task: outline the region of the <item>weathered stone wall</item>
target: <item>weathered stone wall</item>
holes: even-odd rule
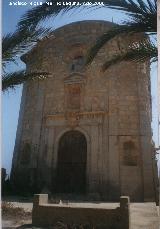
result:
[[[27,64],[27,71],[47,71],[51,73],[50,77],[43,81],[27,82],[24,89],[26,95],[22,97],[21,115],[18,129],[13,162],[13,167],[12,174],[20,174],[26,171],[28,182],[32,188],[37,187],[39,191],[45,187],[54,192],[54,186],[57,163],[59,141],[65,132],[72,130],[77,130],[84,134],[87,141],[87,193],[99,193],[100,197],[109,200],[118,200],[121,195],[129,195],[132,200],[140,201],[145,200],[155,200],[153,166],[152,155],[153,151],[151,141],[152,136],[151,127],[151,117],[149,69],[149,63],[140,64],[134,63],[124,62],[111,67],[105,72],[101,72],[101,67],[105,60],[123,48],[132,40],[140,39],[141,35],[129,37],[122,37],[111,42],[102,49],[89,67],[83,67],[84,58],[89,48],[101,34],[111,28],[112,23],[99,21],[85,21],[71,24],[56,30],[52,36],[39,42],[36,47],[22,58]],[[25,148],[27,144],[30,144],[30,151],[27,151],[30,156],[29,163],[22,163],[22,154],[27,154]],[[14,175],[15,180],[18,178]]]
[[[70,204],[48,204],[48,194],[42,194],[40,195],[35,195],[34,198],[32,216],[32,224],[35,226],[46,226],[44,227],[56,225],[57,222],[60,222],[66,225],[71,225],[69,226],[75,225],[88,226],[92,226],[96,228],[105,227],[105,228],[130,229],[130,205],[128,197],[120,197],[120,203],[118,207],[116,207],[105,205],[103,207],[96,204],[89,204],[87,203],[82,205],[74,203]]]

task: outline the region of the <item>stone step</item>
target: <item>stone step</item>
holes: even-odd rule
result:
[[[156,205],[155,203],[131,203],[130,205],[130,209],[131,225],[131,229],[160,229],[160,222]]]

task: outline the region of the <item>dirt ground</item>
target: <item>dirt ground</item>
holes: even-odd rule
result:
[[[37,229],[41,229],[41,228],[33,226],[32,225],[32,215],[33,199],[23,198],[18,197],[14,196],[16,197],[9,197],[3,198],[2,203],[2,228],[7,229],[11,228],[28,229],[32,229],[30,228]],[[84,229],[86,228],[67,228],[66,226],[59,222],[57,222],[56,226],[48,228],[49,229]],[[70,205],[74,204],[75,207],[78,203],[78,206],[82,206],[93,207],[94,203],[86,203],[82,202],[80,203],[76,201],[72,204],[70,200]],[[108,203],[107,207],[110,208],[114,208],[119,206],[119,204],[117,203]],[[100,207],[104,207],[105,203],[103,203],[97,202],[97,207],[102,208]],[[63,203],[68,205],[68,203],[64,202]],[[58,199],[56,202],[59,203]],[[86,229],[91,229],[92,228],[88,228]]]
[[[2,228],[8,229],[11,228],[32,228],[31,223],[31,218],[32,206],[33,206],[31,202],[27,202],[21,199],[19,200],[16,198],[12,198],[12,200],[8,199],[9,200],[2,200],[1,206],[2,212]]]
[[[20,229],[43,229],[39,227],[32,226],[32,215],[33,199],[31,198],[8,197],[2,199],[2,204],[1,202],[2,210],[2,228],[7,229],[15,228]],[[159,229],[160,224],[159,217],[159,207],[155,207],[155,203],[131,203],[130,207],[131,221],[131,229]],[[86,229],[84,228],[69,228],[68,226],[61,224],[57,221],[57,225],[53,227],[47,227],[47,229]],[[107,207],[111,208],[112,207],[117,207],[117,203],[107,203]],[[106,206],[106,203],[98,203],[97,206],[102,207]],[[87,203],[87,207],[93,205],[93,203]],[[78,203],[78,205],[84,205],[84,202],[80,202],[82,203]],[[91,228],[86,228],[89,229],[93,229]],[[76,204],[75,201],[74,204]]]

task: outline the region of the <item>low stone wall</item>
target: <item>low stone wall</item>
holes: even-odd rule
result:
[[[77,203],[73,204],[48,204],[48,194],[36,194],[34,197],[32,216],[32,224],[35,226],[46,227],[55,225],[58,222],[63,222],[64,224],[75,225],[88,225],[92,228],[98,228],[113,229],[130,229],[129,223],[130,225],[129,214],[129,197],[120,197],[120,206],[115,208],[108,208],[107,205],[103,208],[98,206],[98,204],[87,204],[81,205]]]

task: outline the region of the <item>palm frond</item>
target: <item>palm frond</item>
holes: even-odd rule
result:
[[[21,18],[18,24],[18,28],[21,32],[22,31],[26,28],[31,28],[29,29],[34,30],[39,23],[43,20],[50,17],[51,16],[56,16],[64,9],[69,9],[70,7],[71,6],[66,6],[62,4],[60,5],[57,3],[60,1],[50,0],[44,3],[40,6],[35,7],[32,9],[27,11]]]
[[[128,14],[131,15],[137,16],[138,15],[148,14],[151,13],[151,14],[156,13],[157,9],[157,0],[147,0],[147,2],[146,2],[143,0],[134,0],[136,1],[130,0],[107,0],[103,1],[105,6],[112,9],[123,11]]]
[[[39,23],[44,20],[47,19],[52,16],[53,17],[55,17],[61,12],[65,13],[71,10],[71,9],[90,8],[90,5],[86,6],[86,5],[84,6],[85,1],[83,0],[79,0],[78,2],[74,1],[71,1],[69,2],[73,4],[65,4],[65,1],[48,0],[48,1],[44,3],[40,6],[35,7],[32,9],[27,11],[21,18],[18,24],[18,29],[23,31],[24,29],[29,28],[32,30],[34,30]],[[87,3],[91,3],[95,6],[93,7],[97,7],[97,5],[94,5],[96,1],[95,0],[91,0]]]
[[[42,80],[46,79],[49,75],[49,73],[45,72],[40,72],[28,73],[27,74],[25,70],[21,70],[21,71],[14,72],[6,74],[3,76],[2,77],[2,90],[4,91],[10,88],[12,88],[13,90],[14,87],[23,83],[26,81],[33,80],[38,80],[36,79]]]
[[[86,64],[90,64],[100,49],[101,48],[108,42],[114,38],[122,34],[140,33],[141,32],[150,35],[156,34],[157,30],[157,11],[156,0],[147,0],[147,3],[142,0],[134,0],[136,1],[130,0],[107,0],[103,3],[109,8],[115,9],[117,10],[124,11],[132,15],[132,20],[128,20],[128,21],[123,23],[123,25],[119,25],[115,26],[110,30],[101,36],[96,42],[94,46],[90,49],[86,59]]]
[[[140,25],[139,23],[131,23],[127,25],[117,25],[115,26],[111,29],[105,33],[100,37],[99,37],[94,45],[89,51],[87,55],[86,62],[86,64],[90,64],[93,60],[97,54],[100,49],[108,42],[114,38],[120,35],[125,34],[129,35],[130,34],[134,33],[145,32],[146,28],[145,25],[141,26]]]
[[[146,32],[157,32],[157,0],[146,0],[146,2],[143,0],[106,0],[105,3],[105,7],[117,10],[124,12],[130,16],[131,16],[130,21],[133,23],[137,22],[138,23],[147,25],[145,33]],[[126,24],[126,22],[123,23]]]
[[[112,58],[108,60],[103,64],[102,69],[104,71],[111,66],[112,66],[123,61],[143,62],[144,62],[147,60],[151,60],[151,62],[156,62],[158,58],[158,50],[156,46],[152,43],[148,41],[144,40],[143,41],[132,44],[125,52],[118,54],[112,57]]]
[[[52,16],[57,16],[60,12],[65,11],[65,12],[69,10],[74,8],[79,8],[80,6],[78,7],[77,4],[73,5],[66,5],[59,1],[53,0],[48,0],[48,1],[44,3],[40,6],[35,7],[32,9],[27,11],[21,18],[18,24],[18,28],[19,30],[23,30],[26,28],[35,29],[38,24],[43,20]],[[154,18],[157,14],[157,0],[147,0],[146,4],[143,0],[104,0],[103,3],[105,7],[117,10],[119,10],[128,14],[132,16],[134,16],[134,18],[142,18],[143,17],[148,18],[145,16],[153,16],[154,14]],[[90,6],[83,6],[86,8],[90,8],[92,7],[97,8],[97,5],[94,4],[95,0],[91,0],[88,2],[94,5]],[[78,3],[82,6],[84,2],[83,0],[79,0]]]
[[[42,38],[51,32],[50,29],[40,28],[31,33],[29,30],[22,31],[18,31],[18,29],[16,32],[5,35],[2,40],[2,63],[4,66],[6,62],[15,61],[16,57],[21,55],[32,47],[35,43],[36,45],[37,39]]]

